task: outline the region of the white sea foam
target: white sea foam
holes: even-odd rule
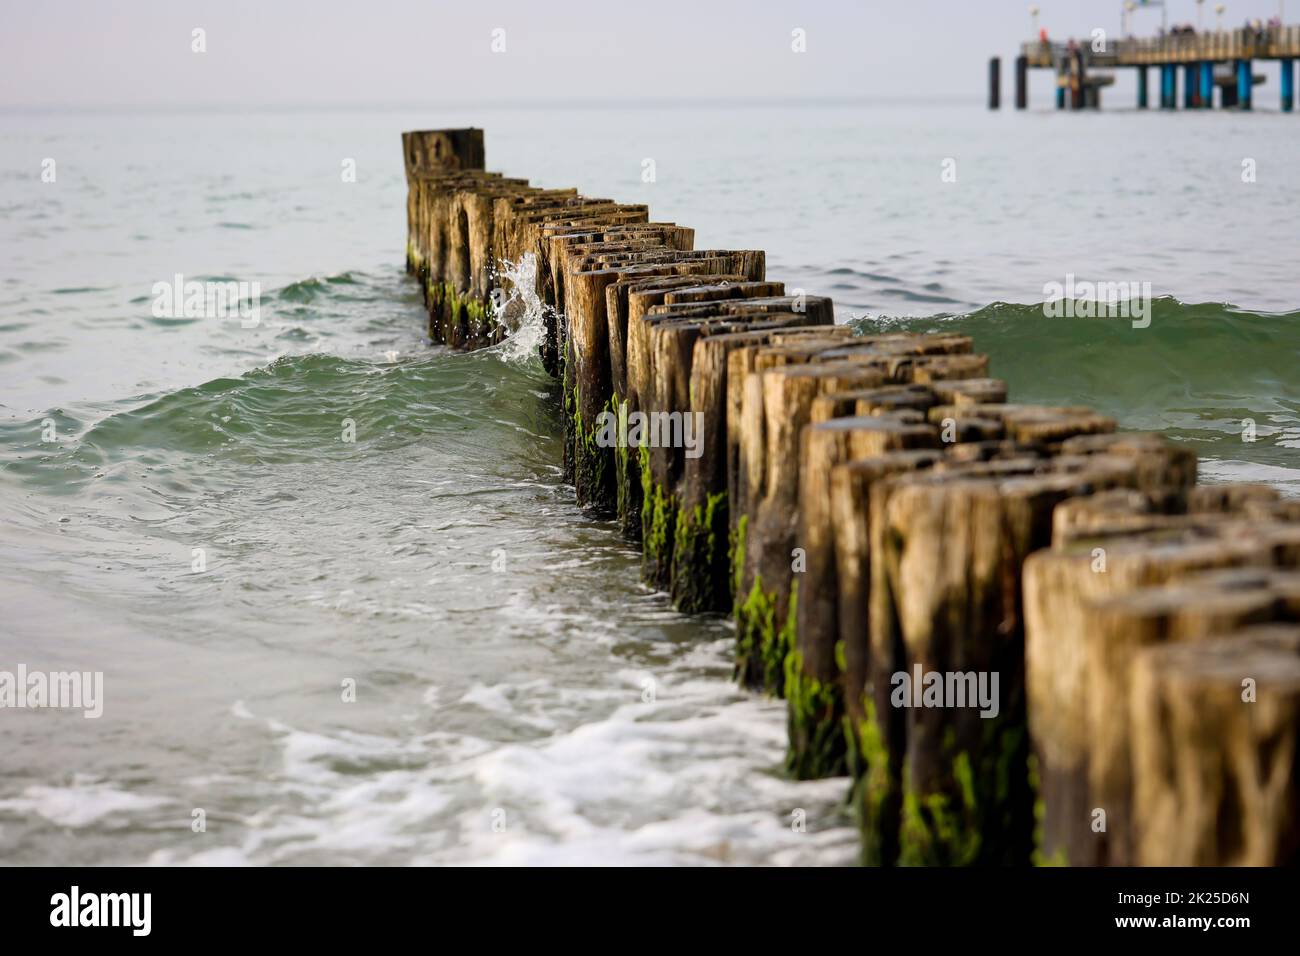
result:
[[[1200,462],[1198,470],[1202,483],[1243,482],[1260,482],[1272,485],[1285,497],[1300,497],[1300,469],[1271,464],[1230,459],[1203,458]]]
[[[149,863],[365,863],[506,865],[849,864],[855,859],[859,840],[842,809],[848,781],[791,782],[779,773],[785,742],[780,702],[756,698],[732,687],[724,672],[727,641],[696,646],[656,669],[616,668],[595,686],[560,685],[544,679],[474,686],[457,700],[441,706],[425,698],[451,724],[468,708],[493,712],[492,738],[444,730],[411,737],[305,732],[271,719],[257,718],[279,746],[282,765],[268,779],[264,811],[244,821],[236,841],[194,850],[178,847],[153,853]],[[565,718],[563,728],[537,738],[538,715]],[[806,813],[806,832],[791,826],[797,809]],[[653,701],[643,694],[647,673],[655,677]]]
[[[74,785],[66,787],[44,786],[28,786],[17,797],[0,800],[0,813],[34,814],[62,827],[81,828],[126,814],[153,811],[172,802],[165,798],[124,791],[105,784],[78,778]]]

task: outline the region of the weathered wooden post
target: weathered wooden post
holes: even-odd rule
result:
[[[804,559],[796,552],[797,544],[801,429],[810,421],[812,403],[819,394],[880,384],[880,372],[868,365],[845,362],[807,363],[796,360],[803,357],[789,350],[760,357],[747,385],[742,437],[748,473],[747,504],[739,546],[740,574],[736,602],[738,671],[746,684],[781,695],[784,686],[786,658],[793,646],[798,598],[798,569]],[[764,370],[764,361],[782,363]]]
[[[463,170],[485,170],[485,159],[483,130],[476,128],[442,130],[413,131],[402,133],[404,161],[408,183],[422,174]]]
[[[1249,627],[1199,643],[1158,647],[1138,654],[1134,666],[1132,698],[1134,863],[1145,866],[1282,866],[1300,863],[1300,687],[1300,628],[1293,624]]]
[[[836,775],[845,769],[846,746],[841,681],[844,647],[840,646],[839,585],[842,575],[837,562],[832,483],[834,468],[849,461],[874,460],[894,451],[937,449],[940,445],[939,429],[897,410],[812,423],[803,429],[796,543],[804,553],[805,567],[798,576],[799,596],[796,611],[796,639],[785,665],[784,692],[789,704],[790,746],[787,768],[799,779]]]
[[[1137,652],[1144,647],[1203,639],[1247,625],[1274,620],[1278,595],[1266,587],[1242,588],[1214,584],[1205,574],[1164,588],[1144,589],[1096,603],[1097,628],[1085,647],[1085,668],[1089,687],[1086,720],[1088,739],[1090,799],[1106,813],[1107,831],[1096,836],[1108,865],[1134,865],[1136,836],[1132,804],[1132,744],[1130,711],[1133,667]]]
[[[923,473],[887,481],[879,512],[880,528],[873,529],[872,650],[881,649],[881,663],[893,657],[893,668],[881,667],[875,675],[877,716],[885,703],[897,712],[902,749],[889,753],[899,772],[899,862],[918,864],[1028,863],[1032,851],[1033,797],[1028,775],[1028,738],[1025,727],[1024,642],[1018,571],[1027,555],[1050,542],[1051,511],[1057,502],[1092,487],[1092,478],[1061,473],[1002,478]],[[965,693],[961,703],[940,697],[932,704],[927,696],[934,684],[951,686],[954,674]]]
[[[686,611],[731,611],[730,507],[728,497],[727,371],[730,353],[748,342],[741,337],[756,332],[769,335],[818,327],[807,325],[808,313],[753,311],[747,300],[725,301],[720,319],[703,319],[696,333],[685,323],[669,327],[668,333],[695,337],[689,371],[687,414],[695,415],[700,423],[698,448],[685,456],[677,484],[678,515],[671,567],[671,592],[676,606]]]
[[[1266,560],[1263,549],[1252,544],[1234,547],[1192,529],[1152,535],[1154,528],[1109,517],[1072,541],[1032,555],[1024,567],[1027,634],[1026,660],[1030,723],[1044,814],[1041,820],[1038,852],[1042,861],[1090,866],[1108,862],[1107,843],[1094,828],[1094,811],[1101,808],[1113,819],[1121,811],[1104,803],[1090,782],[1104,773],[1102,753],[1115,757],[1114,751],[1094,748],[1088,704],[1096,690],[1091,689],[1090,649],[1099,646],[1098,602],[1176,579],[1198,569],[1227,567]],[[1107,717],[1098,712],[1095,719],[1104,726]],[[1123,710],[1111,715],[1115,727]],[[1106,666],[1098,656],[1097,666]]]
[[[859,340],[850,346],[834,341],[761,350],[754,354],[752,366],[729,369],[729,381],[744,379],[740,418],[740,455],[733,497],[739,510],[735,528],[737,652],[738,670],[744,683],[780,694],[784,683],[785,661],[794,637],[798,555],[794,553],[799,469],[798,434],[812,418],[812,406],[820,395],[854,389],[873,388],[897,376],[910,376],[914,367],[926,359],[957,358],[954,353],[969,352],[970,339],[959,336],[889,336]]]
[[[872,559],[869,517],[871,492],[876,483],[895,475],[932,468],[944,460],[942,453],[933,450],[888,453],[835,466],[832,470],[830,500],[836,562],[839,632],[835,655],[842,671],[841,677],[847,769],[855,779],[860,779],[867,770],[869,754],[864,746],[862,729],[871,725],[867,715],[874,713],[868,693],[870,685],[869,607]]]

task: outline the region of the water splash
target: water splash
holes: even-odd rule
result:
[[[501,261],[494,271],[497,321],[507,329],[508,336],[495,350],[502,359],[515,364],[540,362],[539,352],[546,335],[545,320],[548,307],[543,303],[537,291],[537,261],[534,253],[524,253],[517,262]]]

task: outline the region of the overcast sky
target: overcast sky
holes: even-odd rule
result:
[[[611,0],[349,0],[0,0],[0,106],[160,106],[414,105],[453,101],[777,97],[983,97],[988,56],[1002,54],[1006,89],[1010,90],[1010,60],[1031,29],[1029,3],[1018,0]],[[1038,0],[1041,24],[1055,37],[1119,30],[1121,0]],[[1278,14],[1278,0],[1227,0],[1226,26]],[[1168,0],[1170,23],[1196,21],[1195,0]],[[1145,35],[1160,26],[1160,10],[1139,12],[1132,30]],[[806,54],[792,53],[792,30],[806,31]],[[206,53],[191,52],[193,29],[206,31]],[[492,53],[493,30],[504,29],[505,53]],[[1300,22],[1300,0],[1292,0],[1287,22]],[[1215,20],[1211,0],[1203,11],[1207,27]]]

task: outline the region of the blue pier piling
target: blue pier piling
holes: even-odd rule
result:
[[[1197,64],[1185,64],[1184,69],[1184,109],[1194,109],[1200,107],[1200,87],[1197,76]]]
[[[1212,109],[1214,96],[1214,62],[1206,61],[1199,64],[1200,78],[1200,87],[1201,107],[1205,109]]]
[[[1059,110],[1064,110],[1066,105],[1066,90],[1064,86],[1058,85],[1056,89],[1056,108]]]
[[[1138,92],[1137,95],[1138,99],[1137,104],[1138,109],[1148,109],[1148,70],[1146,66],[1136,67],[1137,73]]]
[[[1294,90],[1295,73],[1293,60],[1289,58],[1280,60],[1280,71],[1281,107],[1283,112],[1293,112],[1295,99]]]
[[[1238,98],[1237,107],[1242,110],[1250,110],[1252,106],[1253,82],[1252,63],[1251,59],[1239,59],[1236,64]]]
[[[1171,64],[1162,64],[1160,68],[1161,74],[1161,108],[1169,110],[1176,109],[1176,66]]]

